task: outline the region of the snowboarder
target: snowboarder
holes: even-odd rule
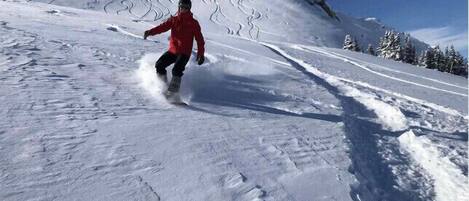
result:
[[[190,58],[193,46],[193,39],[195,38],[198,50],[196,58],[198,65],[202,65],[205,59],[204,55],[205,45],[204,39],[198,21],[194,19],[191,10],[192,4],[190,0],[180,0],[178,4],[179,9],[176,15],[171,17],[165,22],[156,27],[144,32],[144,39],[147,39],[147,37],[163,33],[167,31],[171,30],[171,34],[169,46],[169,50],[160,57],[155,66],[158,78],[166,83],[167,81],[166,68],[170,65],[174,63],[174,66],[172,72],[172,77],[165,96],[170,97],[178,93],[181,83],[181,79],[186,66]]]

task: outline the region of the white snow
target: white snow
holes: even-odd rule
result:
[[[176,0],[115,0],[105,1],[83,0],[38,0],[34,1],[0,1],[0,115],[0,200],[235,200],[283,200],[302,201],[317,200],[364,201],[387,200],[393,201],[462,200],[467,197],[468,154],[467,79],[460,77],[340,49],[345,34],[351,33],[363,43],[375,43],[384,32],[381,24],[340,14],[341,22],[330,18],[320,9],[301,0],[242,1],[234,0],[210,0],[194,1],[193,12],[200,23],[206,40],[206,64],[198,66],[191,57],[182,81],[181,96],[190,105],[181,107],[168,104],[161,94],[166,85],[157,79],[154,64],[168,46],[168,33],[143,40],[141,35],[146,30],[160,23],[176,11]]]
[[[452,163],[447,157],[441,156],[436,145],[424,136],[417,137],[411,130],[401,135],[398,139],[403,148],[411,154],[412,158],[420,164],[424,169],[430,173],[435,181],[435,187],[436,195],[435,200],[440,201],[450,200],[459,201],[463,201],[469,199],[469,186],[467,177],[463,176],[461,170]]]
[[[155,98],[155,101],[162,104],[167,103],[166,98],[162,95],[165,90],[166,84],[157,78],[154,66],[157,60],[162,54],[153,53],[149,53],[144,55],[139,61],[138,59],[139,67],[136,72],[136,77],[140,82],[141,87],[146,90],[149,95]]]
[[[369,17],[364,19],[366,21],[380,22],[379,21],[377,18],[373,17]]]
[[[386,78],[395,80],[409,84],[416,85],[420,87],[422,87],[430,89],[444,92],[457,95],[464,97],[467,97],[467,94],[455,92],[454,91],[446,90],[435,87],[429,86],[411,81],[405,80],[400,78],[387,75],[386,74],[371,70],[367,66],[363,65],[351,60],[346,57],[329,52],[323,51],[318,48],[311,48],[311,47],[306,49],[314,51],[321,53],[334,58],[343,60],[344,62],[352,64],[365,70],[375,74]],[[466,89],[468,88],[456,86],[445,82],[437,81],[433,79],[425,78],[422,79],[428,79],[431,81],[435,81],[441,84],[449,85],[450,86],[468,90]],[[402,72],[393,70],[392,71],[397,73],[402,74]],[[410,74],[411,77],[415,77],[418,75],[414,75]],[[293,46],[294,48],[298,48],[297,46]],[[381,68],[387,70],[389,69],[387,68]],[[410,75],[408,73],[404,73],[408,75]]]
[[[407,124],[405,116],[401,113],[399,109],[394,107],[379,100],[371,94],[364,93],[360,91],[355,88],[348,86],[342,83],[339,79],[334,76],[321,72],[316,68],[308,64],[303,61],[293,57],[282,50],[278,47],[267,43],[262,43],[265,45],[277,51],[282,55],[291,60],[295,62],[299,65],[303,67],[308,71],[325,80],[330,84],[338,89],[346,96],[352,97],[369,109],[375,112],[384,127],[392,131],[399,131],[407,129]]]
[[[377,91],[388,94],[389,95],[397,97],[428,107],[438,111],[446,113],[453,116],[458,116],[467,118],[467,116],[462,115],[459,111],[446,107],[439,105],[420,99],[415,98],[395,92],[384,89],[370,85],[370,84],[358,81],[354,81],[347,79],[343,78],[339,78],[341,81],[367,88],[369,88],[375,91]]]

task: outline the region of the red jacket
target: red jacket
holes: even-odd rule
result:
[[[171,30],[170,45],[169,52],[176,54],[183,54],[189,56],[191,55],[193,44],[193,39],[196,38],[198,50],[197,55],[199,57],[204,56],[204,48],[205,42],[198,21],[194,19],[191,12],[185,12],[183,13],[178,13],[177,15],[170,18],[165,22],[154,28],[149,31],[149,35],[156,35]]]

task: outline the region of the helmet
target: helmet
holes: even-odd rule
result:
[[[191,9],[192,4],[191,1],[192,0],[179,0],[178,6],[181,8],[190,9]]]

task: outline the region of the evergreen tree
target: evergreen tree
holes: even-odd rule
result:
[[[360,51],[360,48],[359,48],[357,40],[355,39],[350,35],[346,35],[343,46],[343,49],[347,50],[356,51]]]
[[[402,50],[400,42],[400,38],[399,34],[393,31],[386,31],[385,36],[380,40],[379,51],[379,56],[388,59],[392,59],[398,61],[402,60],[402,56],[401,52]]]
[[[456,66],[461,66],[465,65],[467,61],[466,61],[462,55],[458,52],[456,52],[456,56],[455,60],[456,62]]]
[[[402,54],[402,58],[403,57],[402,61],[409,64],[416,64],[417,62],[416,50],[411,41],[410,35],[406,35],[405,44]]]
[[[402,50],[400,37],[399,33],[393,32],[392,39],[391,48],[391,59],[398,61],[401,61],[402,59]]]
[[[445,62],[444,54],[441,50],[438,44],[434,49],[433,51],[434,53],[433,65],[435,69],[439,69],[437,70],[444,72],[445,70],[446,63]]]
[[[436,69],[440,71],[462,76],[468,77],[468,65],[467,61],[459,52],[455,50],[454,46],[451,45],[449,48],[445,48],[445,52],[441,51],[439,46],[432,48],[428,48],[422,55],[419,60],[419,65],[431,69]]]
[[[446,64],[446,72],[453,73],[454,73],[455,67],[456,66],[458,65],[458,61],[457,54],[456,50],[455,50],[453,45],[452,45],[449,50],[446,47],[445,56],[447,61]]]
[[[415,65],[418,65],[418,58],[417,51],[415,46],[413,46],[412,49],[413,56],[414,62],[411,64]]]
[[[343,46],[343,49],[348,50],[352,50],[354,47],[354,42],[351,36],[352,35],[346,35],[345,38]]]
[[[424,53],[424,55],[422,59],[422,66],[423,66],[429,69],[435,69],[434,63],[434,49],[430,47]]]
[[[467,61],[460,53],[456,51],[455,62],[453,69],[453,74],[459,75],[467,77],[468,69],[468,65]]]
[[[422,51],[422,52],[419,57],[418,60],[418,66],[426,67],[425,66],[425,59],[426,51]]]
[[[453,74],[466,77],[467,79],[468,75],[469,67],[467,63],[464,65],[459,67],[454,70]]]
[[[360,52],[361,52],[361,48],[359,46],[358,40],[356,39],[354,39],[354,47],[353,51]]]
[[[386,31],[385,34],[380,40],[379,47],[378,45],[379,56],[383,58],[388,58],[389,52],[390,35],[391,33],[390,31]]]
[[[369,44],[366,52],[367,53],[374,56],[378,56],[377,55],[372,45],[373,44]]]
[[[444,62],[443,72],[448,72],[450,71],[449,64],[450,61],[449,56],[449,49],[447,45],[445,48],[445,50],[443,54],[443,64]]]

